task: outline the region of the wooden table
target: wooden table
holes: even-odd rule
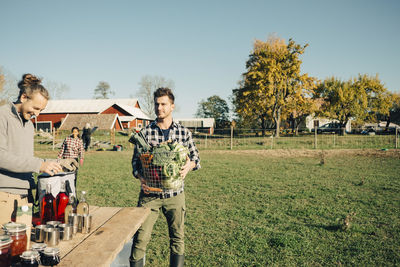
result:
[[[150,213],[150,209],[134,207],[130,208],[108,207],[102,207],[90,206],[90,213],[92,216],[92,228],[90,234],[77,233],[70,241],[60,241],[59,245],[61,261],[58,266],[110,266],[110,265],[122,249],[125,243],[129,241]]]

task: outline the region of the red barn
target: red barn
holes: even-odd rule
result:
[[[147,125],[153,119],[141,110],[137,99],[131,98],[127,99],[85,99],[63,100],[50,100],[47,106],[34,121],[36,124],[37,129],[49,130],[54,127],[58,129],[68,114],[88,115],[91,114],[117,114],[123,128],[141,128]]]

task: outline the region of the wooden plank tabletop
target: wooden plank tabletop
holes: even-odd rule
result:
[[[61,263],[57,266],[109,266],[116,257],[123,247],[132,237],[150,213],[150,209],[135,207],[124,208],[116,207],[102,207],[90,206],[90,213],[92,216],[92,228],[90,233],[86,234],[78,233],[69,241],[61,241],[57,247],[60,249]]]

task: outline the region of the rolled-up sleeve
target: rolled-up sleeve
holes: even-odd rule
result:
[[[186,143],[188,144],[189,156],[190,160],[195,162],[196,166],[193,169],[193,170],[197,170],[201,168],[200,162],[200,158],[198,150],[192,137],[191,131],[187,130],[187,138]]]
[[[139,157],[139,153],[135,145],[134,151],[131,162],[132,166],[132,173],[135,178],[139,178],[138,174],[142,173],[142,168],[141,163]]]

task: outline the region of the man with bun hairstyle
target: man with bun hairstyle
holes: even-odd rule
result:
[[[170,266],[175,267],[179,267],[184,266],[184,221],[186,212],[184,188],[184,185],[176,189],[164,189],[160,192],[149,192],[149,188],[143,176],[143,170],[140,162],[137,148],[136,147],[132,159],[133,175],[141,181],[141,189],[139,197],[138,206],[147,207],[151,209],[151,213],[135,234],[132,246],[130,260],[130,267],[137,266],[142,267],[145,263],[145,251],[151,237],[151,232],[161,210],[166,219],[168,224],[170,244]],[[170,88],[159,88],[154,93],[154,105],[157,119],[142,130],[143,135],[150,145],[156,145],[166,141],[177,142],[188,148],[189,154],[185,164],[179,171],[180,176],[184,179],[190,170],[196,170],[200,168],[200,160],[198,151],[192,138],[191,132],[186,128],[173,120],[172,115],[174,108],[174,96]]]
[[[34,156],[34,127],[31,119],[38,115],[46,107],[49,97],[49,93],[41,84],[41,80],[30,74],[24,74],[21,81],[17,84],[20,90],[18,98],[16,102],[8,102],[0,107],[0,215],[0,223],[4,223],[10,220],[10,213],[3,204],[7,200],[14,199],[20,202],[28,201],[32,203],[33,199],[30,189],[34,187],[34,182],[32,173],[46,173],[52,176],[65,168],[71,170],[75,169],[71,160],[58,161],[52,160],[47,161]]]

